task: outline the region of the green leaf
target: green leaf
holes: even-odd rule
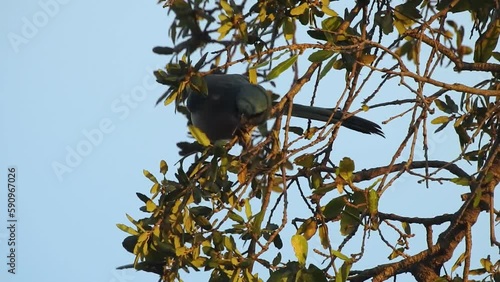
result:
[[[149,202],[150,198],[143,194],[138,192],[136,192],[136,195],[142,202],[147,203],[148,200]]]
[[[293,55],[292,57],[284,61],[279,64],[274,68],[273,68],[267,76],[266,80],[271,80],[277,77],[282,73],[292,66],[296,61],[298,57],[298,55]]]
[[[213,228],[212,225],[206,217],[202,216],[195,216],[197,217],[193,217],[193,220],[202,228],[208,231],[209,231]]]
[[[446,113],[451,114],[453,113],[446,103],[438,99],[435,99],[434,102],[438,108],[442,111]]]
[[[273,242],[274,246],[278,249],[281,249],[283,247],[283,243],[280,236],[278,235],[274,238]]]
[[[308,249],[308,245],[307,241],[303,235],[297,234],[293,235],[291,239],[291,243],[295,253],[296,258],[297,257],[299,264],[304,266],[307,258]]]
[[[351,261],[351,259],[347,256],[336,250],[332,249],[331,254],[344,261]]]
[[[272,260],[272,264],[273,266],[277,266],[281,261],[282,257],[280,252],[278,252],[278,253],[274,259]]]
[[[343,195],[333,199],[325,205],[323,210],[323,214],[326,220],[329,220],[337,218],[341,213],[345,206],[346,202],[345,200],[347,196]]]
[[[337,56],[338,58],[338,54],[337,53],[334,57],[329,60],[327,64],[326,63],[321,71],[319,79],[322,79],[333,67],[334,61],[335,63]]]
[[[231,236],[225,236],[224,239],[224,245],[228,251],[235,252],[237,252],[236,244],[234,238]]]
[[[445,95],[446,103],[448,106],[448,107],[452,113],[457,113],[458,111],[458,107],[454,101],[453,101],[449,95]]]
[[[308,24],[310,20],[310,10],[308,7],[298,18],[301,24],[304,25],[308,25]]]
[[[336,273],[336,282],[343,282],[347,281],[348,276],[352,265],[352,262],[350,261],[345,261],[341,267],[339,272]]]
[[[294,160],[294,163],[305,168],[310,168],[313,166],[314,162],[314,155],[312,154],[307,154],[307,153],[298,157]]]
[[[384,11],[377,11],[375,15],[374,20],[377,25],[381,27],[383,34],[387,35],[393,32],[394,28],[393,18],[390,12]]]
[[[309,61],[314,62],[321,62],[331,57],[334,53],[333,51],[327,50],[318,50],[310,55],[308,58]]]
[[[495,19],[497,20],[492,20],[488,26],[487,30],[482,34],[476,42],[475,45],[474,57],[474,61],[478,63],[486,63],[492,55],[492,53],[496,46],[499,38],[500,28],[500,19]]]
[[[326,38],[325,32],[318,30],[308,30],[307,32],[309,36],[313,38],[313,39],[327,41],[327,36]]]
[[[300,136],[302,136],[304,133],[304,129],[300,127],[292,126],[291,125],[288,129],[290,133],[291,132],[294,133]]]
[[[451,181],[452,182],[458,185],[465,186],[469,186],[470,184],[470,180],[466,177],[462,177],[458,178],[452,178]]]
[[[211,208],[204,206],[197,206],[189,209],[189,212],[195,216],[211,216],[213,211]]]
[[[355,165],[353,160],[347,157],[345,157],[340,161],[339,166],[336,170],[336,174],[342,178],[346,181],[350,182],[352,177],[353,172],[355,168]]]
[[[245,221],[244,220],[241,216],[233,212],[234,211],[229,211],[228,213],[228,217],[234,221],[240,223],[240,224],[244,224]]]
[[[295,22],[292,18],[286,18],[283,23],[283,31],[286,40],[290,40],[293,39],[295,32],[296,29]]]
[[[189,86],[190,86],[192,90],[203,95],[208,95],[208,89],[206,81],[201,75],[197,74],[191,77]]]
[[[313,171],[311,175],[310,181],[310,185],[312,189],[316,189],[320,188],[323,184],[323,177],[322,177],[320,172],[316,171]]]
[[[260,212],[256,214],[254,220],[252,228],[252,232],[256,235],[260,235],[261,231],[261,227],[262,223],[265,213],[266,212],[261,211]]]
[[[500,62],[500,52],[492,52],[492,54],[493,58]]]
[[[378,212],[379,195],[378,194],[376,190],[372,189],[370,189],[368,193],[368,206],[369,212],[371,216],[375,216]]]

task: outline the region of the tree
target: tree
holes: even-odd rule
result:
[[[179,142],[181,157],[172,180],[166,177],[168,166],[164,160],[160,165],[161,180],[148,171],[143,172],[153,183],[149,196],[137,192],[147,216],[138,220],[129,217],[133,227],[119,224],[119,228],[129,233],[122,245],[135,255],[134,268],[158,273],[163,281],[181,280],[184,270],[206,271],[209,281],[360,281],[382,281],[406,273],[421,281],[468,281],[472,278],[500,281],[500,263],[474,247],[475,241],[488,240],[492,246],[500,247],[496,238],[495,223],[498,212],[495,207],[494,192],[500,180],[499,130],[500,106],[500,52],[494,52],[500,31],[500,0],[471,1],[467,0],[349,1],[344,11],[341,3],[331,1],[285,0],[247,1],[161,0],[172,19],[169,33],[173,47],[155,47],[152,51],[170,58],[166,68],[155,72],[158,82],[170,87],[161,100],[186,115],[183,103],[188,87],[206,93],[203,74],[227,71],[239,65],[253,83],[267,81],[270,89],[279,78],[281,85],[291,85],[272,109],[271,130],[261,127],[245,150],[238,150],[237,137],[229,143],[212,145],[193,127],[191,131],[199,142]],[[337,80],[336,105],[346,111],[345,117],[362,112],[385,114],[385,132],[398,120],[404,121],[404,128],[399,128],[395,148],[385,151],[385,163],[360,169],[354,165],[372,157],[331,159],[341,123],[291,126],[289,106],[299,92],[315,102],[316,94],[331,86],[332,79]],[[457,204],[456,212],[426,217],[388,212],[392,203],[383,202],[398,180],[406,177],[417,180],[406,185],[410,189],[433,189],[438,183],[451,190],[464,186],[468,191],[460,196],[450,196],[445,200]],[[441,132],[447,132],[455,153],[444,156],[431,151],[429,142]],[[489,228],[473,239],[471,234],[480,215],[489,217]],[[368,266],[361,264],[370,255],[389,261]],[[375,240],[381,251],[372,254],[365,246]],[[426,242],[420,250],[409,246],[418,237]],[[396,97],[381,94],[394,88],[406,93]],[[473,252],[480,252],[481,260],[471,261]],[[290,219],[290,213],[299,211],[301,215]],[[443,265],[454,257],[451,268]],[[312,241],[321,242],[313,251]],[[287,256],[287,249],[293,249],[293,256]],[[413,232],[423,226],[426,232]],[[464,83],[466,77],[474,83]]]

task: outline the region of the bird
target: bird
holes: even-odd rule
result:
[[[190,114],[192,124],[204,133],[212,143],[219,140],[231,139],[236,134],[238,130],[252,128],[265,122],[269,119],[273,103],[270,95],[261,85],[250,83],[247,77],[239,74],[209,74],[204,76],[208,93],[203,94],[192,89],[188,89],[186,107]],[[344,112],[338,109],[307,106],[293,103],[291,116],[325,122],[336,123],[342,119]],[[351,116],[342,121],[341,125],[352,130],[366,134],[374,134],[384,137],[383,131],[379,125],[371,121],[355,116]]]

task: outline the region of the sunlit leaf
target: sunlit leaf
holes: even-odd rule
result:
[[[456,269],[457,267],[461,266],[462,262],[464,262],[467,256],[467,255],[465,252],[461,254],[453,265],[451,269],[452,274]]]
[[[447,116],[442,116],[435,118],[430,122],[433,124],[441,124],[447,122],[451,121],[449,120],[451,119]]]
[[[327,225],[323,224],[319,227],[319,236],[321,244],[324,249],[327,249],[329,246],[328,229]]]
[[[371,216],[375,216],[378,212],[378,208],[379,196],[376,190],[372,189],[370,189],[368,193],[368,206],[369,212]]]
[[[209,139],[205,133],[195,126],[193,125],[189,125],[188,128],[191,134],[200,145],[205,146],[209,146],[211,143]]]
[[[117,224],[117,227],[121,230],[132,235],[139,235],[139,233],[134,229],[123,224]]]
[[[332,249],[331,252],[331,254],[340,259],[346,261],[351,261],[351,259],[347,256],[336,250]]]
[[[290,10],[290,15],[295,16],[297,16],[303,14],[305,11],[309,6],[310,5],[306,2],[305,2],[300,5]]]
[[[165,175],[168,170],[168,166],[166,162],[167,161],[161,160],[160,165],[160,173],[164,174]]]
[[[307,258],[308,248],[308,244],[306,238],[302,235],[297,234],[292,236],[291,241],[292,246],[294,250],[295,255],[300,265],[305,265],[306,260]]]
[[[411,235],[412,234],[411,231],[411,227],[409,223],[405,222],[401,222],[401,224],[403,228],[403,229],[407,235]]]

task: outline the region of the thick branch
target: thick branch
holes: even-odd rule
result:
[[[453,214],[445,214],[430,218],[410,217],[406,217],[394,214],[388,214],[380,212],[379,211],[378,215],[381,220],[393,220],[397,221],[417,224],[430,225],[439,225],[452,220],[456,216]]]

